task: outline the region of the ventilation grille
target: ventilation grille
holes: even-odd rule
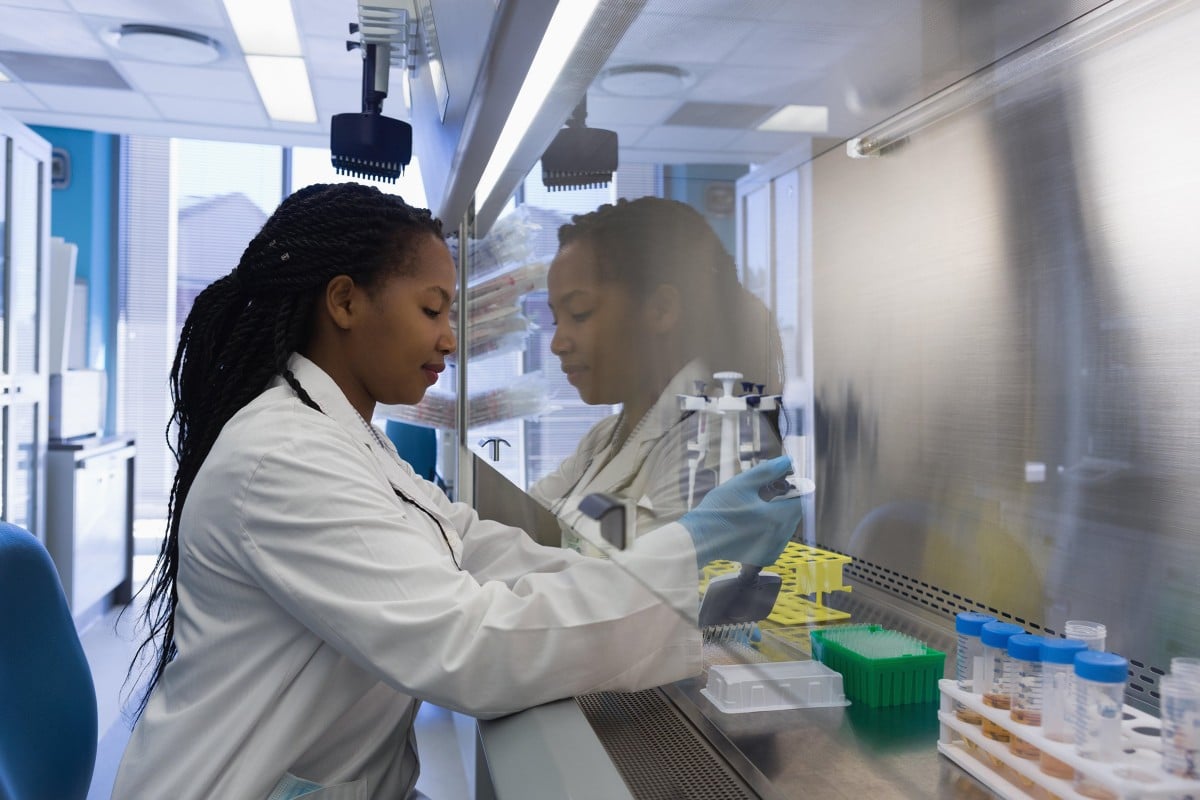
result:
[[[745,129],[753,128],[777,108],[773,105],[735,103],[721,103],[692,101],[684,103],[663,123],[669,125],[701,127]]]
[[[131,90],[130,86],[107,60],[12,51],[0,51],[0,60],[11,75],[21,81],[66,86]]]
[[[708,800],[754,800],[757,796],[711,749],[700,734],[684,720],[656,689],[633,693],[604,692],[578,697],[577,702],[633,795],[640,800],[679,800],[697,798]]]
[[[965,596],[938,587],[866,560],[851,556],[852,561],[844,566],[843,574],[853,580],[876,587],[928,609],[948,619],[963,611],[990,613],[1000,619],[1020,624],[1028,630],[1047,636],[1058,636],[1059,632],[1036,621],[1020,617]],[[1126,702],[1148,713],[1158,714],[1158,679],[1165,674],[1165,669],[1129,658],[1129,680],[1126,690]],[[825,549],[847,555],[841,551],[820,545]]]

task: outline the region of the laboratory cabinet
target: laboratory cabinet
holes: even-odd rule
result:
[[[3,434],[0,498],[0,517],[45,539],[45,459],[47,443],[48,357],[48,271],[50,223],[49,176],[50,144],[20,123],[0,111],[0,184],[3,188],[3,199],[0,203],[0,397],[0,424]]]
[[[46,545],[58,569],[70,610],[78,622],[83,622],[110,607],[127,603],[131,599],[133,540],[133,503],[135,440],[126,434],[50,441],[47,455],[48,499]]]

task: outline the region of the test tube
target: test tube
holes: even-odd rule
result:
[[[995,621],[995,617],[987,614],[971,612],[962,612],[957,614],[955,623],[957,636],[956,651],[956,674],[957,686],[961,690],[978,694],[982,683],[982,668],[983,646],[979,635],[984,624]],[[982,717],[962,704],[955,703],[956,717],[971,724],[980,724]]]
[[[1127,678],[1128,664],[1126,659],[1116,654],[1087,650],[1076,654],[1074,662],[1076,681],[1075,742],[1077,753],[1086,758],[1103,761],[1114,761],[1121,754],[1121,725],[1123,714],[1123,695]],[[1075,773],[1075,791],[1087,797],[1115,800],[1116,795],[1107,789],[1091,781],[1082,773]]]
[[[1170,774],[1189,779],[1200,779],[1200,682],[1195,675],[1177,674],[1172,661],[1172,674],[1159,678],[1163,764],[1163,769]]]
[[[1023,628],[1016,624],[1000,622],[988,622],[981,627],[981,639],[983,650],[980,686],[984,704],[998,709],[1009,710],[1011,706],[1011,700],[1008,680],[1009,660],[1007,649],[1008,640],[1011,636],[1024,633]],[[1010,736],[1006,729],[984,718],[981,725],[981,732],[987,737],[1000,742],[1009,742]]]
[[[1074,658],[1077,653],[1087,650],[1086,644],[1079,640],[1045,638],[1041,646],[1043,677],[1043,698],[1042,726],[1044,735],[1051,740],[1063,742],[1074,742],[1074,707],[1075,699]],[[1069,765],[1043,751],[1040,757],[1040,767],[1043,772],[1052,776],[1069,780],[1074,777],[1074,769]]]
[[[1041,646],[1045,637],[1022,633],[1010,637],[1007,645],[1010,667],[1010,716],[1012,720],[1026,726],[1041,726],[1043,684]],[[1022,758],[1038,759],[1041,751],[1018,735],[1018,729],[1014,727],[1010,732],[1010,751]]]
[[[1064,625],[1064,633],[1066,638],[1080,640],[1085,642],[1089,650],[1098,651],[1104,651],[1106,643],[1106,627],[1103,623],[1079,620],[1067,620]]]

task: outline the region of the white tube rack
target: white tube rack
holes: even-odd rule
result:
[[[1054,777],[1041,771],[1039,761],[1021,757],[1010,751],[1008,744],[987,738],[979,726],[958,719],[954,710],[957,702],[1073,768],[1091,784],[1106,789],[1120,800],[1200,800],[1200,780],[1186,779],[1166,773],[1162,768],[1160,736],[1139,733],[1137,729],[1162,729],[1159,719],[1126,705],[1122,725],[1122,755],[1112,762],[1087,759],[1077,754],[1073,744],[1055,741],[1045,737],[1040,727],[1023,725],[1011,719],[1009,711],[985,706],[980,696],[959,689],[955,680],[942,678],[939,682],[940,697],[938,750],[1005,800],[1056,797],[1065,800],[1091,800],[1074,789],[1073,781]]]

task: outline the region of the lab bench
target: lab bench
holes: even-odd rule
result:
[[[937,702],[873,708],[861,703],[838,707],[732,714],[721,713],[700,694],[705,678],[698,677],[638,693],[603,693],[547,704],[512,716],[478,723],[477,800],[528,800],[570,798],[574,800],[738,800],[745,798],[788,800],[802,796],[846,800],[861,798],[950,798],[973,800],[997,796],[961,768],[938,753]],[[947,677],[952,676],[954,644],[953,623],[867,586],[854,586],[854,593],[836,593],[829,603],[851,613],[852,621],[877,623],[910,634],[947,653]]]

